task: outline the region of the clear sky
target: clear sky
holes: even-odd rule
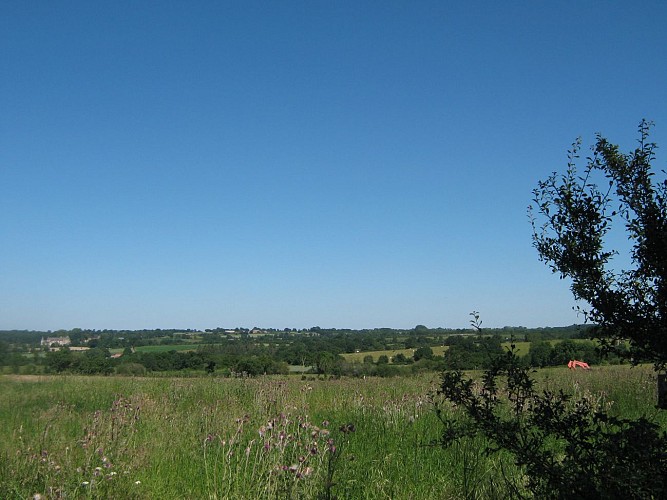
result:
[[[557,326],[579,322],[569,288],[538,261],[526,212],[537,181],[566,166],[566,151],[578,135],[589,145],[598,131],[627,150],[635,146],[637,125],[643,117],[656,122],[652,139],[667,148],[667,1],[572,1],[286,1],[160,1],[7,1],[0,9],[0,329],[287,327],[467,327],[470,311],[479,310],[486,326]],[[658,166],[665,169],[667,157],[658,149]]]

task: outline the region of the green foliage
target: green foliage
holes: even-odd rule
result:
[[[448,369],[482,369],[488,367],[495,357],[503,354],[500,338],[496,336],[492,337],[484,336],[480,336],[473,337],[460,337],[451,343],[449,348],[444,354],[445,367]]]
[[[97,348],[82,352],[83,354],[74,358],[71,367],[72,371],[83,374],[102,374],[107,375],[113,372],[113,367],[108,350]]]
[[[553,356],[553,348],[550,342],[544,341],[531,342],[529,353],[530,365],[537,367],[543,367],[548,366],[551,364]]]
[[[324,375],[340,375],[341,371],[342,364],[344,360],[339,356],[333,354],[329,352],[323,352],[319,354],[316,362],[317,372]]]
[[[71,368],[73,360],[73,354],[67,347],[59,350],[46,353],[45,359],[45,363],[48,370],[58,373],[69,370]]]
[[[433,357],[433,351],[430,347],[424,346],[416,349],[413,355],[413,357],[414,361],[418,361],[421,359],[432,359]]]
[[[142,365],[138,363],[129,362],[127,363],[123,363],[117,366],[115,370],[118,375],[137,376],[141,376],[146,374],[147,372],[146,368]]]
[[[485,372],[480,385],[457,371],[444,372],[438,393],[444,400],[436,403],[436,413],[444,427],[440,444],[448,448],[455,443],[482,435],[489,441],[487,452],[509,452],[517,465],[526,472],[528,488],[538,498],[664,498],[667,494],[667,435],[658,425],[644,418],[633,420],[615,417],[591,398],[574,399],[562,391],[537,391],[534,380],[528,375],[528,370],[510,349],[506,355],[495,359],[491,368]],[[452,417],[447,410],[448,402],[458,408],[462,416]],[[516,483],[515,493],[520,492],[520,485]]]
[[[599,134],[583,172],[579,173],[575,164],[579,157],[580,141],[576,142],[569,154],[568,168],[562,176],[553,175],[538,184],[530,211],[534,234],[534,244],[541,259],[563,278],[569,278],[575,299],[587,302],[591,307],[585,311],[586,319],[596,325],[594,335],[604,340],[605,350],[630,355],[635,362],[642,360],[654,362],[658,369],[667,366],[667,178],[657,179],[651,164],[655,159],[655,144],[649,142],[650,123],[642,121],[639,127],[639,146],[629,154],[623,153]],[[623,225],[629,245],[627,256],[629,268],[621,270],[614,258],[621,253],[619,249],[609,249],[606,239],[617,224]],[[626,353],[615,349],[628,338],[632,349]]]
[[[408,364],[410,360],[403,353],[399,353],[394,356],[393,361],[394,364]]]

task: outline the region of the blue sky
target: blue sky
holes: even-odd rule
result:
[[[655,121],[653,140],[667,145],[667,2],[417,2],[147,2],[7,2],[0,5],[0,329],[286,327],[467,327],[470,310],[480,311],[485,325],[557,326],[579,322],[568,286],[537,260],[526,211],[537,181],[566,166],[566,151],[578,135],[589,145],[598,131],[627,150],[635,146],[637,124],[643,117]],[[666,167],[658,149],[658,167]]]

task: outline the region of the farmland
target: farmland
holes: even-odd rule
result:
[[[182,375],[203,375],[214,372],[230,376],[236,373],[255,375],[309,372],[322,375],[389,376],[426,371],[438,372],[443,369],[483,369],[495,355],[503,354],[512,344],[526,362],[540,366],[559,366],[574,358],[596,364],[602,361],[590,340],[586,340],[586,329],[576,325],[568,327],[535,329],[515,328],[489,329],[482,335],[474,334],[469,330],[431,329],[419,325],[410,331],[385,328],[369,330],[340,330],[315,327],[305,330],[218,329],[203,331],[187,330],[98,331],[77,329],[57,332],[56,337],[47,332],[9,331],[0,332],[0,373],[27,374],[63,373],[80,374],[167,374],[178,372]],[[620,362],[618,358],[607,362]]]
[[[438,375],[429,373],[411,377],[354,379],[293,376],[234,379],[211,376],[195,378],[110,377],[63,375],[41,376],[4,375],[0,379],[0,498],[27,498],[37,493],[50,498],[314,498],[336,495],[340,498],[459,498],[472,494],[477,497],[503,496],[503,474],[520,485],[522,474],[501,455],[486,456],[481,438],[445,450],[428,444],[438,439],[442,429],[433,412],[429,396],[436,386]],[[577,396],[590,398],[613,414],[634,418],[645,415],[667,429],[667,416],[655,411],[655,375],[650,367],[606,366],[587,372],[550,367],[534,373],[541,387],[552,390],[561,388]]]

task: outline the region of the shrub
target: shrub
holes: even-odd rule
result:
[[[629,420],[611,416],[591,398],[575,399],[562,391],[538,393],[528,371],[512,349],[505,356],[496,358],[492,367],[485,372],[480,385],[457,371],[444,372],[438,393],[444,400],[435,404],[436,413],[444,427],[439,444],[446,446],[481,434],[489,440],[488,452],[506,451],[512,455],[516,464],[526,472],[528,489],[538,498],[665,498],[667,491],[667,434],[647,419]],[[446,401],[462,410],[464,419],[455,419],[447,416]]]
[[[129,363],[120,364],[116,368],[116,373],[120,375],[138,376],[145,375],[147,371],[145,367],[138,363],[129,362]]]

